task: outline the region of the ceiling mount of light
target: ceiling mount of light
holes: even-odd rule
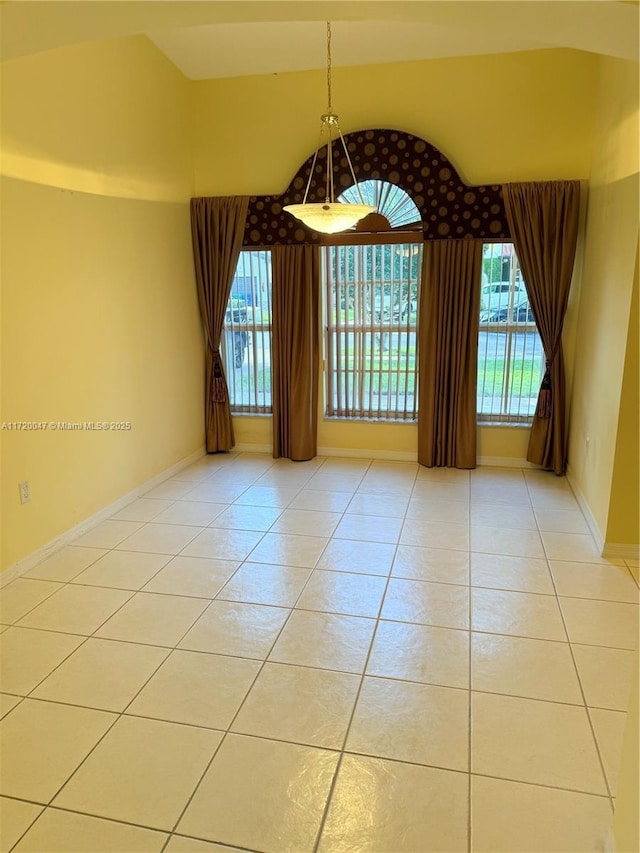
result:
[[[324,233],[334,233],[346,230],[370,213],[376,210],[375,206],[365,204],[357,182],[349,154],[338,123],[338,116],[333,113],[331,98],[331,24],[327,21],[327,81],[328,105],[326,113],[321,116],[320,140],[313,159],[302,203],[289,205],[282,208],[312,229]],[[334,133],[341,141],[354,184],[358,192],[360,204],[354,204],[335,201],[332,144]],[[324,203],[306,203],[319,151],[326,137],[326,160],[325,199]]]

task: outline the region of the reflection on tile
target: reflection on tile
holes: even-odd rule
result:
[[[472,776],[472,835],[471,850],[475,853],[531,853],[535,851],[553,851],[565,853],[581,853],[605,849],[605,839],[612,821],[612,812],[607,798],[509,781]]]
[[[290,612],[288,609],[260,605],[230,602],[217,600],[212,602],[205,612],[191,628],[179,645],[185,649],[261,659],[266,658]]]
[[[546,532],[558,532],[580,534],[589,534],[589,527],[582,513],[577,510],[546,509],[540,508],[536,508],[535,513],[539,529]]]
[[[469,506],[468,501],[441,501],[428,497],[422,497],[414,497],[410,500],[407,512],[408,523],[415,524],[421,521],[440,522],[459,524],[469,524]]]
[[[339,491],[335,492],[307,489],[302,489],[291,502],[290,507],[295,509],[314,510],[339,513],[344,512],[352,497],[352,492],[347,491],[345,492]]]
[[[511,505],[475,502],[471,508],[470,519],[472,525],[495,527],[498,523],[502,529],[516,529],[537,530],[536,518],[530,506],[517,504]]]
[[[566,621],[569,638],[572,643],[578,643],[632,649],[638,648],[638,606],[633,604],[562,597],[559,601]]]
[[[283,508],[289,505],[298,493],[299,489],[276,486],[260,486],[254,485],[245,490],[234,502],[239,505],[262,506],[266,507]]]
[[[240,504],[233,504],[215,517],[210,526],[216,528],[223,528],[237,530],[249,530],[266,532],[274,523],[281,513],[280,509],[267,506],[248,506]]]
[[[169,563],[146,584],[143,591],[209,598],[213,598],[234,573],[239,565],[239,561],[178,556],[171,559]]]
[[[465,774],[380,759],[346,754],[342,761],[319,848],[319,853],[352,853],[356,851],[393,851],[397,853],[416,853],[427,849],[455,853],[467,849],[467,826],[468,782]]]
[[[469,551],[469,528],[467,524],[458,524],[430,521],[419,523],[407,518],[399,541],[403,545],[410,545],[428,548],[441,549],[448,549]]]
[[[626,567],[611,565],[558,561],[550,560],[550,566],[555,582],[558,595],[565,596],[626,602],[638,604],[639,599],[639,590]]]
[[[226,729],[258,673],[260,666],[258,662],[223,656],[175,650],[158,670],[127,709],[127,714],[137,715],[210,728]]]
[[[54,806],[159,829],[172,829],[220,742],[223,734],[215,731],[153,720],[144,720],[126,716],[119,719],[53,801]]]
[[[342,747],[360,683],[359,677],[355,675],[274,663],[267,663],[259,675],[232,726],[234,732],[334,749]]]
[[[408,498],[404,498],[398,495],[374,494],[359,493],[354,495],[346,510],[348,514],[370,515],[387,518],[404,518],[408,503]]]
[[[504,529],[500,527],[476,526],[471,525],[471,540],[470,550],[474,552],[540,558],[544,558],[545,554],[539,534],[536,530],[524,530]]]
[[[316,570],[308,582],[296,605],[300,609],[324,611],[356,616],[377,617],[385,588],[386,579],[376,576]]]
[[[475,586],[554,595],[555,592],[546,560],[529,557],[506,556],[494,554],[471,553],[471,583]]]
[[[240,561],[246,559],[263,536],[262,532],[243,530],[231,530],[219,528],[208,528],[203,531],[182,550],[181,556],[202,557]]]
[[[294,509],[289,508],[284,511],[275,522],[270,530],[275,533],[284,533],[327,537],[331,536],[342,516],[340,513]]]
[[[370,542],[397,543],[402,527],[402,518],[367,515],[345,514],[335,530],[334,535],[338,539],[361,540]]]
[[[568,643],[491,634],[472,634],[471,681],[472,689],[482,691],[582,705],[582,695]]]
[[[250,554],[251,561],[274,564],[313,568],[316,564],[328,541],[326,538],[272,533],[267,533]]]
[[[397,549],[393,564],[392,575],[409,579],[467,585],[469,581],[469,554],[462,551],[428,548],[400,545]]]
[[[2,759],[2,774],[0,780],[0,793],[12,797],[43,803],[47,803],[114,722],[115,714],[45,702],[26,699],[0,722],[0,739]]]
[[[12,627],[3,635],[0,647],[0,689],[8,693],[14,693],[22,696],[26,695],[50,673],[83,642],[83,638],[66,634],[39,631],[25,628]]]
[[[423,582],[392,578],[389,582],[381,618],[406,622],[414,622],[449,628],[469,629],[469,591],[468,587],[437,583]]]
[[[596,707],[622,711],[626,711],[629,703],[633,669],[637,662],[636,654],[630,650],[573,644],[573,653],[587,704]]]
[[[318,668],[361,673],[364,668],[375,626],[375,620],[329,613],[295,610],[291,614],[270,655],[268,660]]]
[[[166,657],[169,652],[165,649],[90,638],[40,685],[32,695],[36,698],[110,711],[122,711]]]
[[[603,795],[607,792],[585,707],[482,693],[472,693],[472,772],[480,774]]]
[[[469,688],[469,632],[405,623],[380,621],[367,667],[367,674],[452,687]]]
[[[74,578],[106,552],[101,549],[73,546],[68,546],[63,548],[37,565],[25,574],[24,577],[63,582],[67,582]]]
[[[318,568],[327,570],[382,575],[388,576],[395,552],[395,545],[386,543],[332,539],[327,546],[318,563]]]
[[[286,850],[302,853],[312,853],[338,760],[338,753],[310,747],[230,734],[224,741],[178,826],[179,832],[245,848],[276,853]]]
[[[292,607],[295,603],[311,573],[310,569],[247,562],[242,565],[225,585],[218,595],[219,599]]]
[[[166,834],[142,828],[49,808],[41,816],[15,849],[21,853],[65,853],[109,853],[113,851],[125,851],[131,853],[160,853],[167,838]]]
[[[472,629],[477,631],[552,640],[567,640],[558,604],[554,596],[479,588],[474,587],[471,592],[472,612]]]
[[[348,751],[464,771],[468,771],[469,691],[386,679],[366,677],[358,701],[346,744]]]
[[[549,560],[562,560],[584,562],[600,562],[600,553],[591,535],[553,532],[545,531],[541,533],[546,554]]]
[[[613,797],[617,796],[618,781],[627,719],[627,714],[623,712],[598,709],[588,709],[594,729],[598,746],[603,762],[608,783]]]

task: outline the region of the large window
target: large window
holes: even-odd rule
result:
[[[483,265],[481,289],[478,353],[477,409],[479,422],[530,423],[534,414],[541,380],[544,370],[544,354],[513,245],[509,243],[486,243],[483,248]]]
[[[222,350],[229,389],[231,411],[237,413],[270,413],[272,409],[271,396],[271,254],[269,250],[242,251],[239,258],[227,308],[222,339]]]
[[[350,245],[326,247],[324,251],[326,385],[326,412],[328,416],[396,420],[415,420],[417,404],[417,340],[416,329],[422,249],[422,243]]]

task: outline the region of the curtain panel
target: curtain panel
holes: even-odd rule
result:
[[[473,469],[476,465],[476,400],[477,360],[482,242],[473,240],[425,241],[418,323],[418,462],[428,467],[441,466]]]
[[[191,199],[191,221],[195,271],[199,303],[205,338],[206,377],[205,388],[205,424],[206,448],[209,453],[231,450],[235,444],[226,378],[220,353],[220,343],[227,305],[239,255],[241,249],[248,206],[248,197],[212,197]]]
[[[565,379],[561,337],[574,264],[579,219],[580,185],[577,180],[539,183],[505,184],[503,188],[506,215],[523,275],[532,310],[544,348],[546,363],[532,426],[527,455],[528,460],[560,475],[565,472],[567,461]]]
[[[318,397],[320,262],[318,246],[274,246],[272,250],[272,393],[273,415],[273,458],[283,457],[298,461],[312,459],[317,454],[317,419]]]

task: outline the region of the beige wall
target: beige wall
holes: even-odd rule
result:
[[[565,178],[587,179],[590,168],[596,57],[574,51],[553,50],[545,51],[334,69],[333,99],[344,131],[369,127],[395,127],[424,137],[448,156],[468,183]],[[325,74],[319,71],[196,82],[194,86],[194,107],[198,120],[194,130],[195,188],[196,195],[280,193],[316,146],[320,113],[325,105]],[[417,446],[416,426],[325,421],[320,414],[318,446],[346,452],[354,449],[416,454]],[[527,428],[479,427],[478,454],[481,458],[525,459],[529,432]],[[236,418],[238,444],[271,446],[271,419]],[[577,301],[572,294],[564,342],[569,381],[573,370]],[[487,98],[479,97],[477,88],[468,83],[480,79]]]
[[[603,539],[607,538],[617,437],[621,425],[626,442],[627,426],[620,423],[623,375],[628,344],[633,347],[633,335],[628,339],[631,300],[638,236],[638,64],[601,58],[599,91],[593,163],[590,182],[583,273],[582,277],[569,442],[569,463],[572,476],[587,501]],[[623,478],[615,500],[637,500],[637,494]],[[637,531],[618,529],[614,531],[618,542],[637,542]],[[632,400],[631,381],[628,392]]]
[[[636,249],[636,261],[623,377],[615,454],[606,538],[607,543],[622,545],[639,543],[640,504],[639,499],[640,472],[639,457],[640,430],[639,321],[640,309],[638,279],[639,266],[638,249]]]
[[[131,421],[130,432],[2,431],[3,567],[9,566],[202,446],[202,343],[193,273],[188,208],[191,185],[188,90],[185,79],[143,37],[66,49],[6,63],[3,78],[2,293],[2,420],[53,422]],[[19,504],[18,482],[25,480],[31,482],[32,502]]]
[[[467,183],[476,184],[522,180],[587,178],[590,170],[594,86],[598,61],[593,55],[567,50],[552,50],[335,69],[333,73],[333,101],[343,132],[370,127],[396,128],[421,136],[436,146],[451,160]],[[195,82],[194,104],[197,121],[194,133],[196,195],[281,193],[317,145],[320,117],[326,106],[326,75],[322,70]]]

